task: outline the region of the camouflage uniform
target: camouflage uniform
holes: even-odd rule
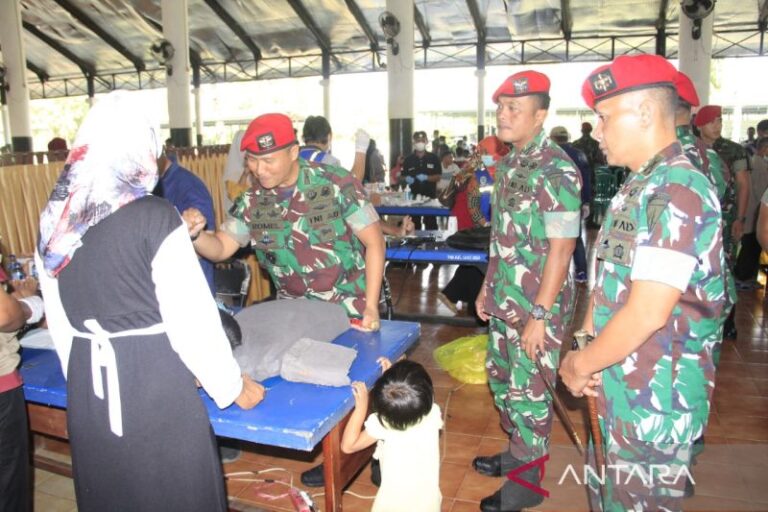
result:
[[[716,151],[706,146],[701,139],[696,138],[688,126],[678,126],[676,130],[678,139],[682,145],[685,154],[694,167],[701,170],[715,187],[722,211],[723,223],[723,238],[724,250],[731,239],[730,234],[730,228],[736,215],[735,208],[736,198],[734,178]],[[737,299],[734,277],[730,266],[726,266],[723,273],[726,283],[726,303],[723,314],[726,318]]]
[[[665,283],[683,292],[666,325],[623,361],[603,370],[598,406],[604,438],[607,464],[632,463],[645,467],[660,460],[688,468],[691,443],[702,434],[707,422],[715,375],[713,353],[722,340],[722,316],[726,293],[722,272],[725,264],[721,236],[722,218],[716,191],[708,179],[691,165],[679,143],[673,143],[629,177],[612,201],[597,240],[597,269],[593,300],[593,322],[596,336],[600,334],[608,322],[626,304],[633,281],[645,280]],[[656,480],[652,486],[643,486],[634,478],[630,483],[608,471],[601,505],[594,480],[590,482],[594,507],[606,510],[640,510],[679,509],[686,477],[673,483]]]
[[[587,159],[592,170],[594,172],[595,168],[604,163],[604,157],[602,152],[599,147],[599,142],[590,136],[588,135],[583,135],[582,137],[572,142],[572,145],[583,152],[587,157]]]
[[[261,266],[268,271],[281,297],[318,299],[342,305],[350,316],[362,316],[365,306],[365,272],[364,247],[354,234],[380,219],[368,200],[361,184],[345,169],[329,165],[309,163],[299,158],[299,171],[297,183],[293,190],[265,189],[256,185],[237,199],[221,229],[242,246],[251,243]]]
[[[549,238],[575,238],[579,232],[581,202],[579,173],[564,151],[541,131],[522,151],[513,150],[497,167],[493,195],[492,226],[485,310],[491,316],[487,362],[489,382],[497,406],[501,412],[501,424],[510,436],[510,453],[519,460],[533,460],[547,451],[551,424],[551,400],[533,362],[523,351],[517,329],[525,325],[537,294],[549,250]],[[553,317],[546,325],[546,344],[542,362],[549,371],[546,377],[554,384],[564,330],[570,321],[573,294],[573,284],[569,275],[551,310]]]
[[[732,273],[735,262],[735,243],[731,236],[732,226],[738,215],[737,194],[735,178],[738,172],[748,171],[748,161],[746,151],[741,145],[720,136],[710,148],[716,152],[725,166],[725,174],[727,186],[727,190],[723,204],[723,217],[724,221],[723,236],[724,248],[729,268]]]

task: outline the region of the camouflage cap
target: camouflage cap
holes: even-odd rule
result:
[[[647,88],[662,87],[674,88],[677,71],[674,66],[661,56],[653,55],[634,55],[617,57],[611,64],[600,66],[591,73],[585,81],[582,87],[582,96],[589,108],[594,108],[597,103],[607,98],[624,93]]]
[[[286,115],[275,113],[271,113],[262,115],[254,119],[249,125],[241,141],[240,150],[258,155],[270,153],[290,146],[296,143],[296,137],[291,120]]]
[[[693,83],[689,77],[682,72],[678,71],[675,83],[677,91],[678,97],[687,103],[692,106],[698,106],[700,102],[697,92]]]
[[[499,96],[507,96],[514,97],[525,96],[535,94],[549,94],[550,86],[550,80],[545,74],[530,70],[517,73],[507,78],[494,93],[492,99],[497,104]]]

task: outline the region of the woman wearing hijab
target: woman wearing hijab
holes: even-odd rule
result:
[[[495,136],[487,136],[478,143],[477,154],[472,156],[465,164],[461,171],[452,178],[452,183],[448,186],[456,188],[454,203],[450,213],[457,218],[458,230],[477,228],[489,225],[490,219],[490,198],[493,187],[496,165],[509,151],[502,141]],[[458,312],[458,301],[466,302],[470,308],[474,308],[474,302],[480,290],[484,276],[477,267],[463,265],[458,267],[450,282],[438,294],[438,299],[454,313]]]
[[[264,388],[240,374],[181,217],[167,201],[150,195],[157,181],[157,160],[162,146],[158,130],[124,93],[113,93],[99,102],[86,116],[64,168],[41,215],[37,258],[49,326],[67,381],[68,407],[67,420],[77,503],[79,511],[223,511],[228,509],[221,467],[208,415],[195,386],[195,377],[220,408],[235,403],[244,408],[254,407],[264,397]]]

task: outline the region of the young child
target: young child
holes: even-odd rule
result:
[[[355,402],[355,408],[342,436],[341,448],[344,453],[353,453],[364,449],[376,442],[377,446],[374,456],[381,462],[382,482],[372,508],[372,512],[400,512],[405,511],[438,512],[441,506],[441,495],[439,487],[439,432],[443,424],[439,406],[433,402],[433,385],[430,377],[420,364],[404,359],[393,364],[387,359],[382,357],[379,361],[384,372],[375,384],[371,392],[372,412],[366,419],[369,398],[366,386],[363,382],[354,382],[352,386]]]

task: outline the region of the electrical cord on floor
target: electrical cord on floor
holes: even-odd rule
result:
[[[275,467],[257,471],[245,471],[228,473],[224,475],[226,480],[245,482],[254,482],[268,484],[276,484],[286,486],[289,490],[295,488],[293,484],[293,473],[285,468]],[[241,476],[254,475],[258,475],[266,473],[281,471],[289,474],[289,482],[283,480],[263,478],[240,478]],[[257,496],[268,500],[273,501],[290,496],[287,492],[282,494],[272,494],[257,490]]]

